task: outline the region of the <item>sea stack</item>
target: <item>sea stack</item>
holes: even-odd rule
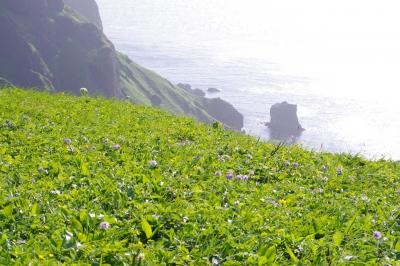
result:
[[[271,121],[266,124],[270,129],[272,137],[277,138],[285,138],[295,136],[299,136],[304,129],[300,124],[297,115],[297,105],[288,103],[285,101],[283,102],[272,105],[270,109],[270,113]]]

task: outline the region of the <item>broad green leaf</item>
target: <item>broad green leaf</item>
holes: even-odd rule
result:
[[[13,210],[13,205],[9,205],[2,210],[2,211],[4,215],[5,216],[7,217],[12,216]]]
[[[265,256],[262,256],[258,257],[258,266],[261,266],[267,264],[268,261],[266,257]]]
[[[398,239],[396,239],[396,241],[395,248],[396,252],[400,252],[400,240]]]
[[[153,236],[153,232],[151,227],[149,223],[148,223],[146,219],[142,218],[141,223],[142,229],[145,233],[147,239],[149,239]]]
[[[269,247],[265,255],[267,258],[269,263],[270,262],[274,262],[276,258],[276,248],[275,246],[271,246],[270,249]]]
[[[87,163],[83,161],[81,161],[81,171],[82,175],[86,176],[90,176],[90,173],[89,168]]]
[[[39,213],[38,207],[38,203],[34,203],[32,206],[31,211],[31,216],[37,216]]]
[[[333,236],[333,241],[335,245],[339,246],[341,245],[344,238],[344,236],[342,232],[338,231],[336,231]]]
[[[265,256],[268,249],[268,247],[264,245],[264,246],[261,247],[258,251],[258,255],[261,256]]]
[[[71,222],[71,227],[76,231],[83,231],[83,229],[82,225],[77,219],[73,218]]]

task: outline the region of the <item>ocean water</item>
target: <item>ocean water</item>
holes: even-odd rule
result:
[[[307,130],[295,141],[310,149],[361,154],[371,159],[387,158],[400,160],[400,81],[398,73],[400,65],[400,19],[396,1],[350,1],[290,0],[147,0],[98,0],[106,35],[113,41],[117,48],[142,65],[155,71],[175,83],[182,82],[204,90],[210,87],[218,88],[222,92],[207,97],[220,97],[230,102],[245,116],[245,132],[269,140],[269,131],[264,125],[269,119],[269,109],[272,104],[284,101],[297,104],[300,123]]]

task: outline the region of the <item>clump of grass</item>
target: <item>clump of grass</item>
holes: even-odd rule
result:
[[[368,161],[358,156],[343,154],[318,153],[297,147],[277,147],[250,137],[222,129],[218,126],[210,127],[186,118],[178,118],[158,110],[118,101],[14,89],[4,89],[0,94],[0,265],[18,264],[59,265],[63,264],[122,265],[203,265],[368,264],[395,264],[400,258],[400,167],[398,163],[384,160]]]

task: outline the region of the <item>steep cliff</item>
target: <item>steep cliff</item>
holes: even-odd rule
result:
[[[62,0],[1,0],[0,5],[0,76],[17,86],[26,87],[35,87],[54,91],[59,90],[68,91],[78,95],[81,87],[86,87],[92,95],[100,95],[108,97],[128,98],[135,103],[159,107],[178,115],[188,115],[208,123],[219,119],[209,113],[204,98],[195,96],[181,88],[175,86],[165,79],[154,73],[136,64],[126,56],[116,51],[113,45],[102,32],[97,6],[93,0],[82,0],[78,1],[66,0],[72,7],[65,5]],[[229,121],[219,120],[232,128],[240,129]],[[91,13],[88,8],[95,8]]]
[[[99,9],[95,0],[64,0],[64,3],[69,6],[76,11],[90,22],[94,24],[101,30],[103,29],[101,17],[100,16]]]

